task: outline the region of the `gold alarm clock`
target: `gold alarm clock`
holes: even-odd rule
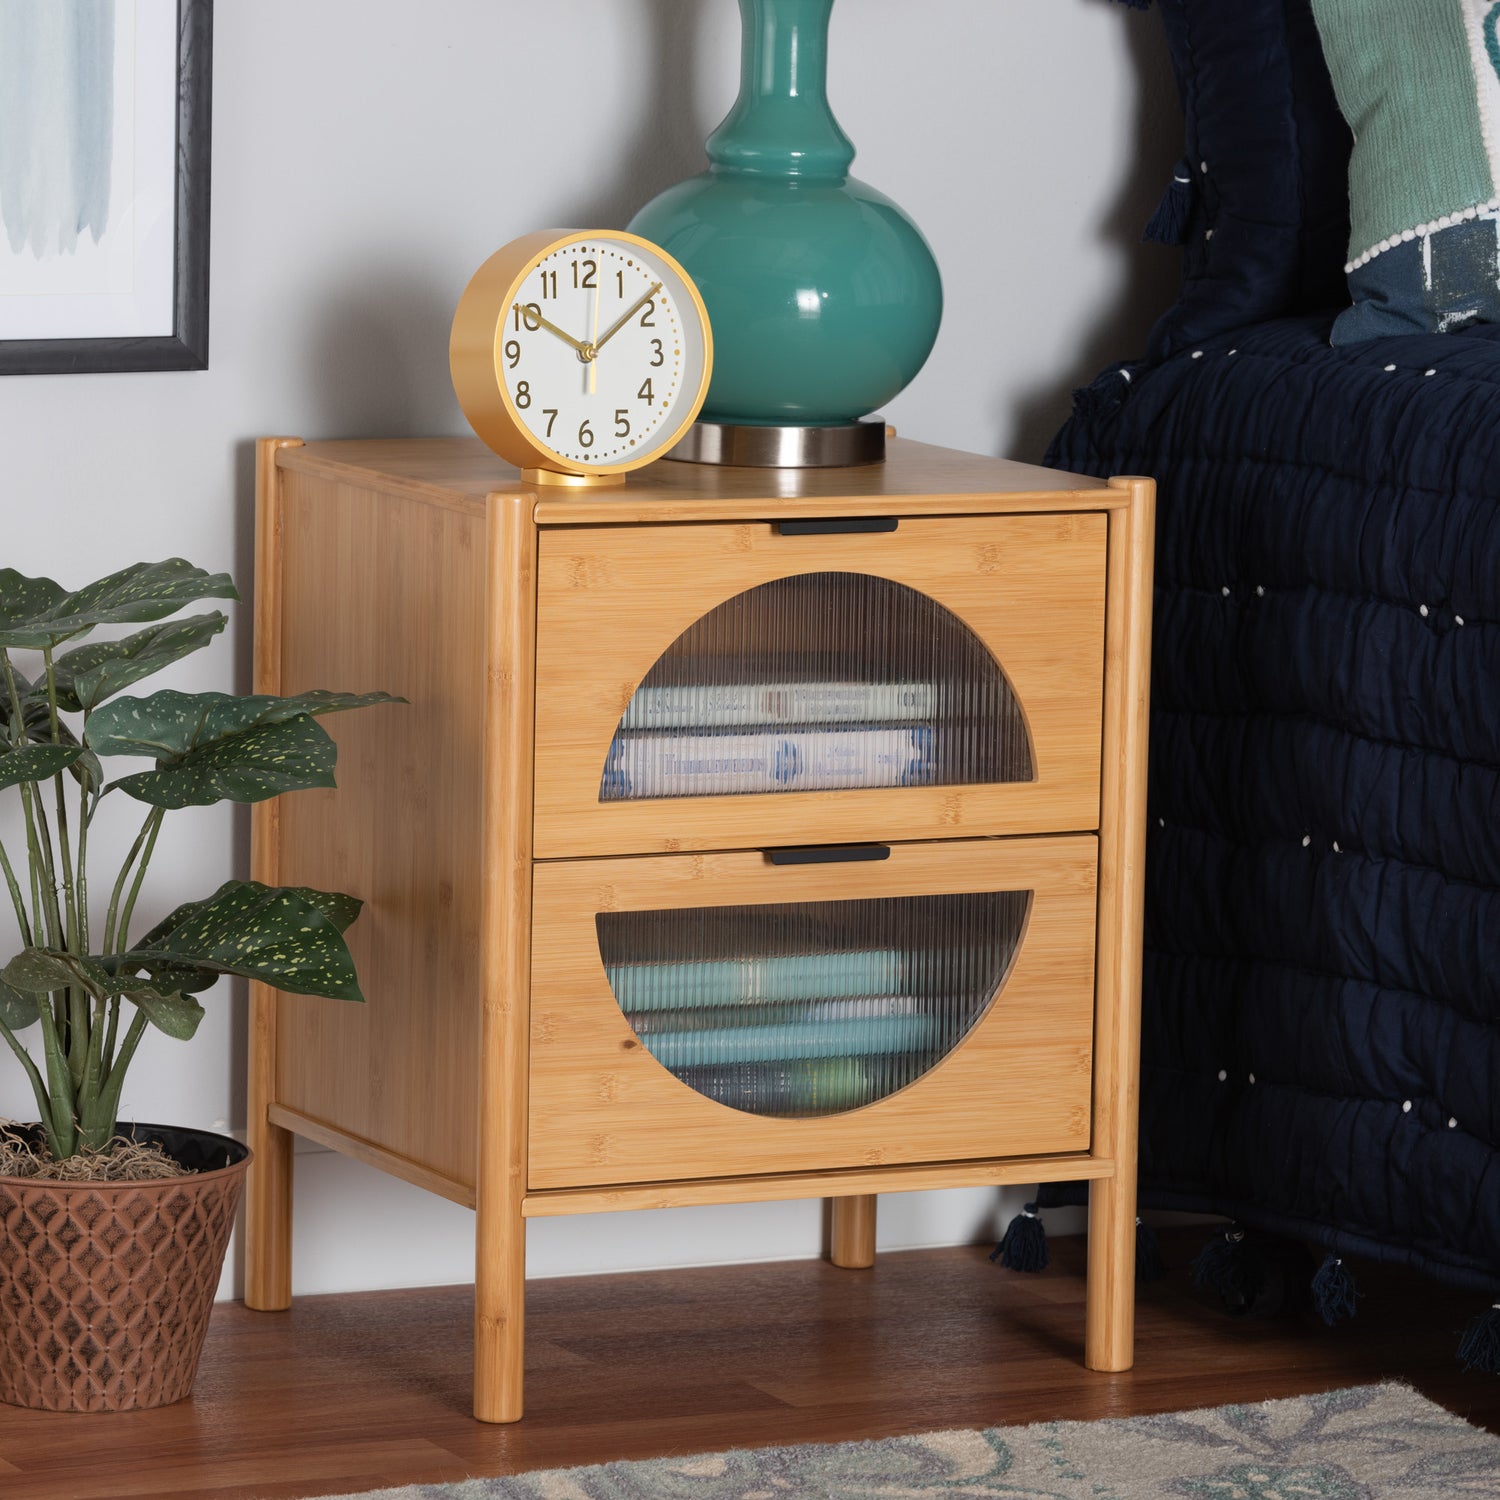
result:
[[[699,412],[708,388],[712,359],[711,333],[703,301],[687,273],[668,253],[639,236],[615,230],[543,231],[520,237],[498,250],[477,270],[458,303],[450,341],[450,370],[460,405],[479,438],[532,481],[582,485],[623,483],[628,472],[662,456],[682,437]]]

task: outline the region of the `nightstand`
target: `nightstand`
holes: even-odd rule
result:
[[[476,1210],[476,1416],[495,1422],[521,1416],[525,1220],[542,1215],[801,1197],[832,1199],[836,1263],[871,1264],[877,1193],[966,1185],[1091,1180],[1087,1365],[1115,1371],[1132,1363],[1137,1044],[1154,486],[1148,479],[1094,480],[894,439],[884,465],[831,470],[753,470],[658,462],[614,492],[533,489],[473,439],[314,442],[272,438],[259,445],[256,690],[289,694],[321,682],[401,693],[410,705],[334,721],[340,787],[255,809],[255,878],[347,890],[368,903],[349,935],[368,1003],[349,1006],[252,987],[248,1305],[289,1304],[291,1145],[302,1134]]]

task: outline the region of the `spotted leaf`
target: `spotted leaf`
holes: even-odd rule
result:
[[[81,635],[97,625],[109,623],[143,623],[163,619],[197,599],[212,597],[234,599],[238,597],[228,574],[210,574],[180,559],[136,564],[71,593],[49,578],[29,578],[11,569],[0,570],[0,646],[41,649]]]
[[[257,882],[231,881],[206,900],[181,906],[120,958],[122,966],[157,975],[188,967],[255,979],[288,992],[362,1000],[352,959],[341,934],[362,904],[352,897],[292,888],[269,887]]]
[[[228,618],[219,610],[181,620],[154,625],[121,640],[94,643],[74,649],[56,659],[55,670],[58,702],[67,711],[91,710],[121,690],[202,647],[223,630]]]
[[[136,1005],[145,1015],[148,1021],[167,1035],[180,1040],[188,1040],[193,1037],[205,1013],[203,1007],[190,996],[175,992],[164,993],[154,985],[143,981],[135,981],[121,988],[119,993]]]
[[[55,743],[50,709],[44,683],[32,683],[13,668],[21,706],[24,738],[35,744],[76,746],[80,743],[64,719],[57,723]],[[103,785],[102,768],[96,756],[85,748],[67,767],[71,775],[88,790],[96,790]],[[12,737],[13,711],[8,691],[0,690],[0,740],[9,741]],[[7,746],[0,744],[0,756],[5,753]]]
[[[81,747],[74,745],[33,744],[17,747],[0,742],[0,790],[25,782],[45,780],[73,765],[84,753]]]
[[[253,802],[303,787],[332,786],[336,747],[314,719],[315,715],[398,700],[385,693],[343,694],[318,690],[287,697],[260,695],[238,697],[217,693],[186,694],[169,690],[145,698],[119,697],[99,708],[90,719],[86,743],[99,754],[152,756],[158,770],[123,778],[116,785],[138,799],[169,808],[231,800]]]
[[[335,786],[334,769],[338,749],[325,730],[310,717],[301,716],[254,727],[209,743],[174,762],[162,763],[156,771],[138,773],[111,783],[137,800],[168,809],[209,805],[226,800],[251,804],[292,790]]]
[[[0,980],[0,1023],[13,1032],[17,1032],[38,1021],[37,997],[17,990]]]
[[[0,981],[14,989],[31,995],[44,994],[71,987],[80,987],[100,995],[110,993],[116,986],[112,976],[93,959],[61,951],[29,947],[12,959],[0,973]]]

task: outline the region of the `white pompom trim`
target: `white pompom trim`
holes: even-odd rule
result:
[[[1383,253],[1402,243],[1408,243],[1415,238],[1428,235],[1491,212],[1500,211],[1500,194],[1488,201],[1416,226],[1379,242],[1345,265],[1344,269],[1346,274],[1361,268]]]

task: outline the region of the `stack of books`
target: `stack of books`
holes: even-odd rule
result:
[[[601,782],[600,801],[859,787],[932,785],[937,773],[934,743],[939,694],[935,683],[814,680],[737,684],[715,683],[643,686],[634,693],[610,746]]]

